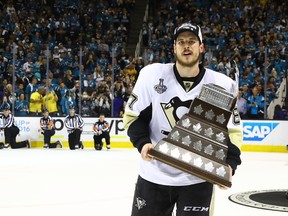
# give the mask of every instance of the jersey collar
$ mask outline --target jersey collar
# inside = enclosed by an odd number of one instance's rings
[[[186,92],[188,92],[200,83],[204,75],[206,70],[202,65],[201,63],[199,66],[199,74],[195,77],[181,77],[176,67],[176,64],[174,64],[173,69],[175,76],[178,82]]]

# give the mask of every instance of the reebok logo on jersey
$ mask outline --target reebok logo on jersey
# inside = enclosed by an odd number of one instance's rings
[[[164,79],[159,79],[159,84],[155,85],[154,88],[155,91],[160,94],[164,93],[167,89],[167,86],[162,83],[164,83]]]
[[[136,204],[135,205],[138,209],[139,210],[143,208],[145,205],[146,207],[146,202],[143,198],[137,197],[136,200]]]

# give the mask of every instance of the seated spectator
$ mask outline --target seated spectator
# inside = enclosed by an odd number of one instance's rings
[[[285,113],[283,111],[280,105],[278,104],[275,106],[273,118],[275,120],[282,120],[286,119]]]
[[[135,68],[135,64],[134,62],[130,62],[123,70],[126,75],[128,75],[132,83],[135,83],[136,81],[136,79],[138,76],[137,70]]]
[[[28,116],[29,114],[29,104],[28,102],[25,98],[25,94],[24,93],[20,93],[19,98],[18,96],[18,100],[16,100],[14,110],[15,108],[15,116]]]
[[[15,90],[15,96],[18,98],[21,93],[22,95],[22,92],[25,96],[24,87],[24,86],[22,82],[20,82],[19,84],[18,82],[17,88]]]
[[[30,81],[32,78],[34,73],[34,69],[35,67],[31,57],[28,57],[26,62],[23,64],[23,68],[22,68],[24,72],[24,76],[28,78]]]
[[[88,95],[86,91],[84,91],[82,95],[81,102],[82,102],[81,105],[81,116],[95,116],[96,114],[96,112],[92,109],[93,105],[93,101],[92,103],[93,98],[92,97]]]
[[[96,84],[99,82],[104,80],[104,75],[101,69],[101,66],[99,65],[96,67],[95,67],[93,75],[93,80],[95,80]]]
[[[11,112],[12,105],[10,104],[6,95],[4,95],[2,99],[2,102],[0,106],[0,112],[3,112],[4,109],[9,109]]]

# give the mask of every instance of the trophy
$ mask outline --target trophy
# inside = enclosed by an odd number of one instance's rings
[[[228,149],[228,132],[227,125],[233,110],[235,106],[236,100],[234,96],[221,87],[214,84],[205,84],[202,88],[199,96],[193,100],[188,112],[178,121],[166,138],[159,141],[154,148],[149,151],[149,155],[153,156],[155,159],[196,176],[197,176],[209,182],[223,186],[231,187],[230,174],[231,171],[226,162],[225,163]]]

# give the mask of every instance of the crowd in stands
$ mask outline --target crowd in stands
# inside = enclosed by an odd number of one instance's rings
[[[100,113],[110,116],[118,117],[123,110],[123,105],[129,96],[129,88],[135,80],[135,67],[128,65],[132,58],[125,52],[130,22],[130,15],[135,3],[133,0],[101,0],[97,1],[65,0],[44,0],[40,1],[26,0],[18,1],[8,0],[1,2],[0,15],[1,19],[0,24],[0,96],[1,100],[0,111],[2,106],[7,103],[16,116],[39,115],[45,108],[54,115],[65,116],[70,106],[74,105],[83,116],[96,116]],[[121,96],[121,101],[112,105],[113,99]],[[14,94],[12,86],[15,87]]]
[[[288,54],[287,46],[288,44],[288,2],[284,0],[273,1],[263,0],[250,1],[240,0],[222,0],[218,1],[204,0],[200,1],[188,0],[163,0],[154,3],[152,8],[155,8],[154,13],[143,25],[143,44],[146,48],[144,55],[144,61],[149,63],[154,61],[163,63],[167,63],[173,61],[172,45],[173,41],[172,37],[174,28],[180,23],[190,21],[200,25],[203,33],[206,52],[203,61],[204,66],[227,75],[234,79],[235,73],[235,62],[238,66],[240,75],[239,86],[241,93],[242,103],[245,108],[241,118],[258,119],[263,119],[264,115],[264,106],[268,107],[271,101],[276,97],[276,93],[284,77],[286,77]],[[285,112],[286,108],[284,106],[277,109]],[[283,112],[282,119],[288,119],[287,115]],[[267,84],[266,95],[263,89]]]
[[[281,83],[287,69],[288,19],[288,3],[284,0],[273,1],[263,0],[250,1],[232,0],[222,0],[218,1],[206,0],[195,1],[191,0],[167,0],[151,1],[148,20],[142,24],[144,50],[140,57],[136,59],[130,53],[126,53],[131,14],[135,5],[135,0],[100,0],[96,1],[66,0],[44,0],[40,1],[26,0],[7,0],[0,3],[0,96],[1,104],[8,103],[17,115],[37,115],[45,108],[54,115],[65,116],[69,107],[72,103],[83,116],[98,116],[102,112],[108,117],[121,117],[124,111],[125,103],[128,99],[141,68],[148,64],[156,62],[167,63],[174,61],[173,50],[173,31],[176,25],[183,22],[192,21],[200,25],[203,32],[206,52],[203,58],[203,64],[207,67],[225,74],[234,78],[235,66],[232,62],[236,62],[240,73],[239,88],[245,109],[241,114],[243,118],[263,119],[263,111],[276,96],[275,94]],[[267,84],[267,93],[264,95],[264,88]],[[12,78],[13,70],[13,65],[16,77]],[[252,104],[257,101],[257,108]],[[287,114],[279,116],[287,118]],[[15,87],[13,96],[13,82]]]

